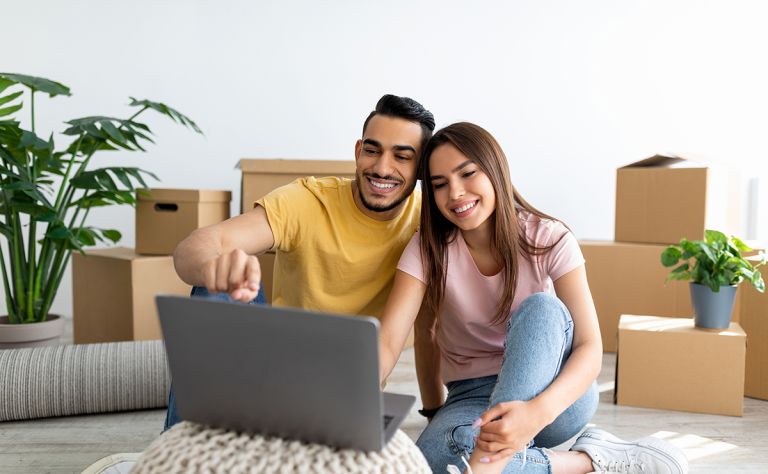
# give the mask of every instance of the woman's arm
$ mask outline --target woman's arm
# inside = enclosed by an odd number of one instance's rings
[[[395,273],[393,286],[385,305],[383,314],[381,318],[380,339],[380,380],[384,381],[390,374],[396,363],[418,314],[426,289],[426,285],[414,277],[397,269]]]
[[[445,394],[440,376],[440,354],[435,338],[436,316],[427,309],[423,303],[414,326],[415,342],[415,364],[423,408],[431,409],[443,406]]]
[[[558,297],[568,309],[574,322],[574,334],[571,354],[560,373],[548,388],[533,399],[527,402],[514,401],[497,405],[483,414],[480,424],[483,428],[477,446],[485,451],[497,453],[489,458],[493,462],[520,451],[521,447],[583,395],[598,376],[602,363],[602,344],[596,312],[587,281],[585,267],[582,265],[554,281],[554,286]],[[500,416],[508,419],[508,423],[487,423]]]

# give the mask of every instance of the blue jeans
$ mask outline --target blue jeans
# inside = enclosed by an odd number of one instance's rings
[[[501,402],[517,400],[530,400],[547,388],[557,376],[571,353],[573,334],[573,321],[567,309],[558,298],[544,293],[537,293],[524,300],[512,316],[508,324],[502,367],[498,375],[456,381],[447,383],[448,394],[446,402],[420,436],[416,443],[423,453],[433,472],[445,472],[447,464],[453,464],[463,469],[461,454],[468,459],[475,445],[474,437],[479,433],[479,429],[472,429],[472,423],[487,409]],[[522,467],[523,455],[521,451],[510,458],[503,473],[551,473],[550,461],[545,449],[561,444],[581,431],[596,412],[599,400],[596,381],[591,388],[579,399],[536,435],[526,453],[526,464]]]
[[[182,421],[177,412],[173,386],[171,385],[169,393],[167,414],[164,425],[164,432],[174,425]],[[220,293],[210,294],[205,287],[192,287],[191,296],[223,301],[232,301],[230,297],[227,293]],[[262,288],[260,288],[257,297],[250,302],[250,304],[266,304],[264,293]]]

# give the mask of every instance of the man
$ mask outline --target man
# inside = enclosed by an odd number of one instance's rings
[[[277,189],[257,201],[254,209],[221,223],[197,230],[178,245],[174,253],[174,263],[178,274],[187,283],[218,293],[227,293],[232,300],[249,302],[258,296],[261,276],[257,255],[271,249],[276,251],[273,292],[273,304],[328,312],[380,316],[392,283],[396,265],[403,250],[418,226],[421,202],[419,193],[414,193],[418,163],[423,147],[431,136],[435,125],[433,115],[420,104],[406,97],[384,95],[364,123],[362,136],[355,144],[356,175],[355,180],[307,177]],[[178,421],[171,391],[166,429]]]

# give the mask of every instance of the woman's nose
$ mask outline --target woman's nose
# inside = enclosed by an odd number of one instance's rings
[[[465,193],[464,186],[452,185],[450,189],[451,191],[451,198],[454,200],[458,199],[464,196]]]

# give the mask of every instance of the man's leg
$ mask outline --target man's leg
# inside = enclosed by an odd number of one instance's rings
[[[167,430],[182,420],[177,413],[174,390],[172,384],[169,393],[167,414],[166,417],[163,431]],[[218,293],[210,294],[206,288],[196,286],[192,288],[191,295],[193,297],[197,297],[223,301],[232,301],[227,293]],[[266,304],[264,293],[262,288],[260,288],[257,296],[249,304]]]

